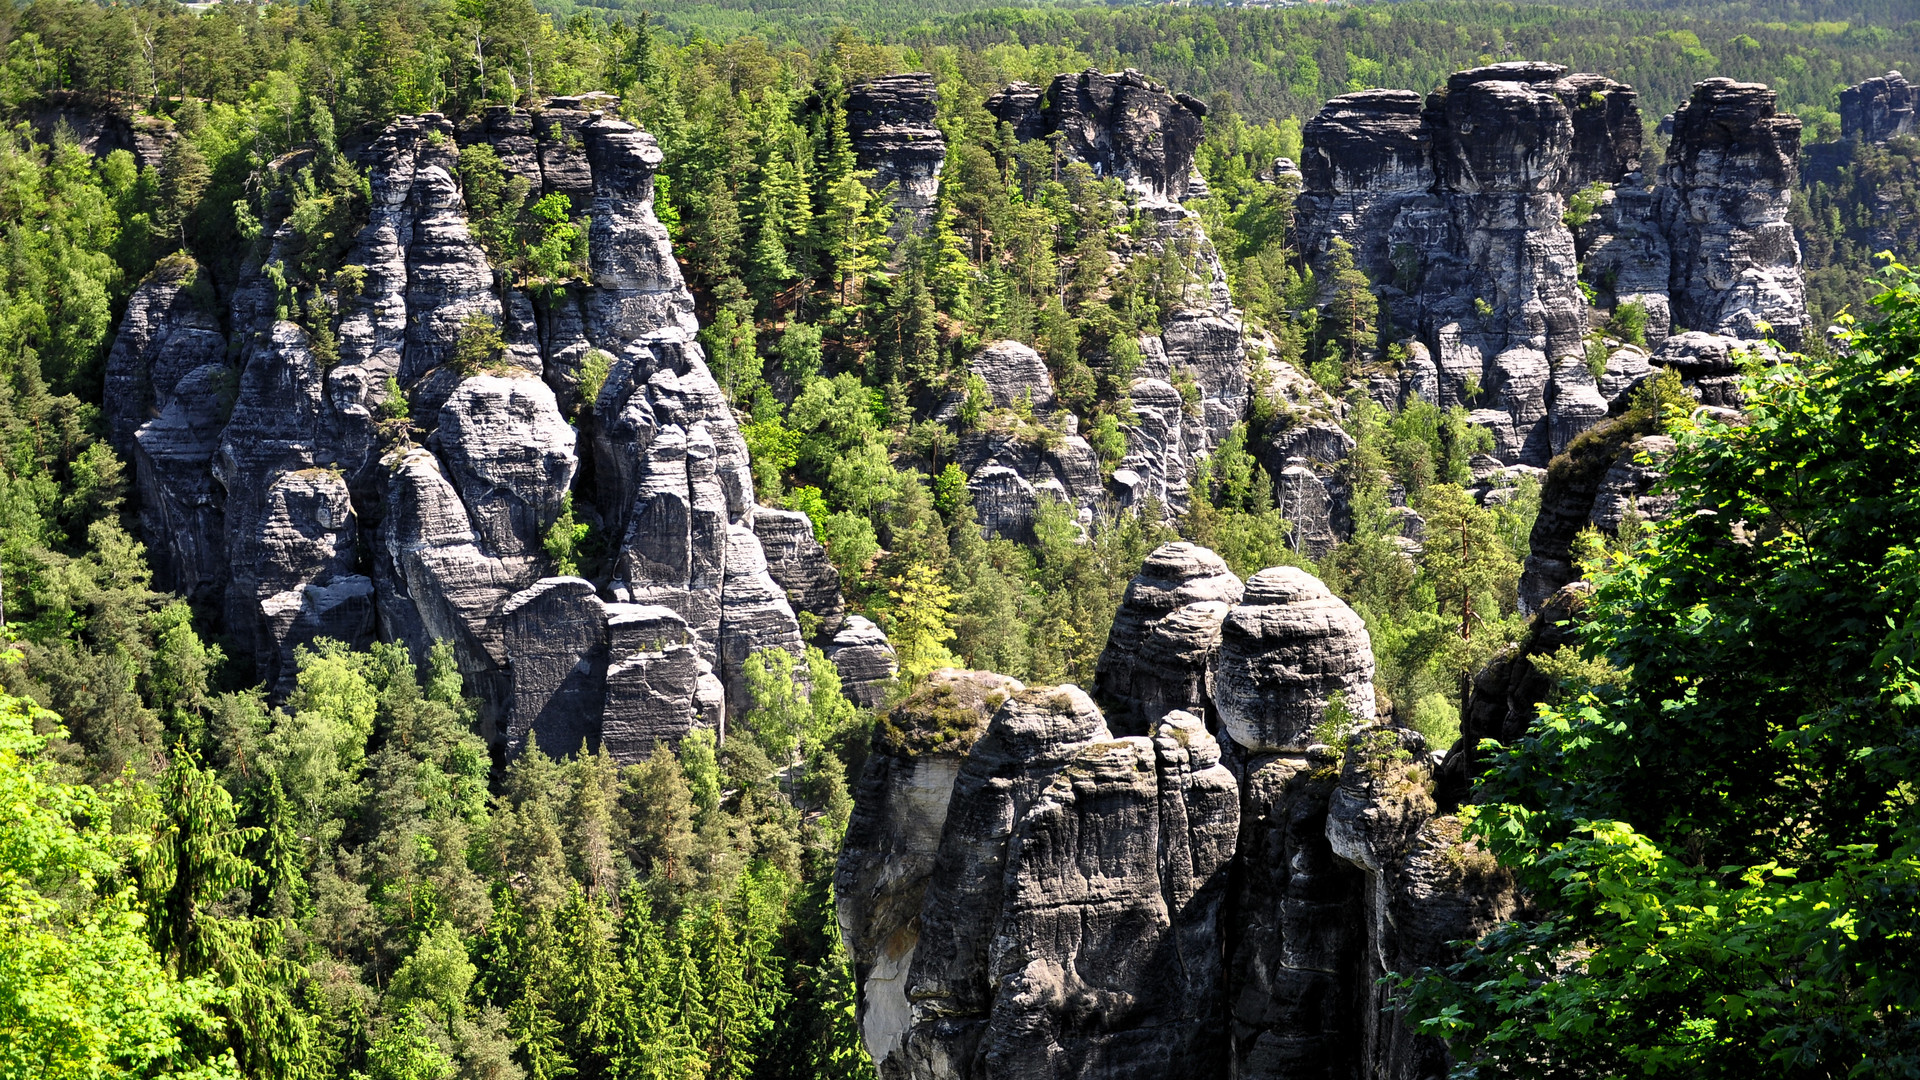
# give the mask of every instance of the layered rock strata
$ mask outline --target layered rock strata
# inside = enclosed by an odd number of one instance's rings
[[[1716,78],[1698,84],[1689,103],[1674,113],[1673,140],[1660,176],[1662,222],[1672,247],[1671,304],[1675,323],[1691,329],[1752,340],[1770,336],[1792,349],[1804,341],[1806,313],[1799,247],[1789,220],[1802,126],[1797,118],[1775,113],[1775,93],[1763,85]]]
[[[871,183],[878,191],[891,189],[894,213],[891,231],[896,239],[926,231],[932,220],[939,189],[939,178],[947,152],[945,136],[936,123],[937,109],[934,77],[928,73],[907,73],[870,80],[851,87],[847,99],[847,129],[860,166],[873,172]]]
[[[1889,71],[1884,75],[1841,90],[1839,106],[1843,139],[1871,143],[1882,142],[1899,135],[1916,132],[1916,113],[1920,111],[1920,87],[1912,83],[1899,71]]]
[[[745,705],[745,659],[764,648],[802,651],[794,602],[839,629],[838,582],[806,523],[771,510],[761,527],[781,542],[770,565],[756,531],[746,446],[699,349],[692,303],[651,203],[660,153],[650,135],[593,111],[590,99],[558,99],[533,114],[495,109],[464,133],[437,115],[399,118],[361,154],[371,182],[368,216],[345,257],[365,274],[329,325],[338,360],[321,363],[310,326],[279,319],[266,266],[285,259],[290,230],[271,215],[264,249],[249,260],[229,307],[237,371],[216,320],[197,309],[190,268],[168,266],[143,285],[109,362],[116,438],[130,435],[158,577],[181,590],[222,591],[228,630],[249,646],[270,687],[289,687],[295,648],[322,635],[358,644],[377,636],[423,650],[447,639],[481,699],[483,730],[511,754],[534,741],[558,753],[604,745],[624,761]],[[469,232],[458,178],[461,143],[491,144],[506,170],[590,216],[590,279],[533,297],[498,278]],[[601,581],[553,576],[546,535],[567,508],[604,535],[612,563]],[[477,371],[452,364],[456,342],[476,319],[498,324],[508,348]],[[601,352],[607,375],[593,400],[581,399],[580,368],[591,352]],[[379,422],[404,394],[405,431]]]

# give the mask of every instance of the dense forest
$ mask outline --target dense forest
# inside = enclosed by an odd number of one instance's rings
[[[1282,9],[926,7],[595,6],[508,0],[323,0],[186,7],[38,0],[0,12],[0,222],[0,779],[9,811],[0,825],[0,1074],[52,1077],[868,1077],[830,888],[875,714],[850,704],[824,654],[755,660],[746,715],[623,769],[605,755],[491,757],[449,649],[421,665],[400,645],[303,649],[293,693],[273,700],[216,613],[156,589],[130,500],[131,465],[110,448],[102,420],[105,358],[131,293],[148,276],[190,272],[208,311],[224,305],[274,217],[292,224],[300,254],[283,270],[290,311],[324,341],[346,242],[368,218],[368,177],[353,155],[394,118],[606,90],[663,151],[655,202],[695,296],[708,362],[743,426],[759,502],[808,512],[855,609],[886,628],[900,659],[897,702],[935,668],[964,664],[1041,684],[1089,684],[1127,582],[1156,544],[1182,537],[1215,549],[1241,578],[1277,564],[1309,567],[1366,620],[1384,702],[1434,747],[1458,737],[1462,681],[1527,632],[1515,598],[1540,492],[1532,480],[1485,504],[1473,497],[1472,457],[1491,445],[1459,409],[1381,407],[1362,388],[1387,343],[1367,280],[1349,265],[1316,278],[1295,251],[1290,190],[1270,175],[1327,96],[1375,86],[1430,90],[1455,69],[1509,58],[1552,60],[1634,84],[1650,128],[1711,74],[1768,82],[1814,143],[1839,139],[1838,90],[1891,68],[1920,69],[1920,27],[1898,3],[1537,5],[1435,2]],[[1619,945],[1704,971],[1755,935],[1820,937],[1820,902],[1910,921],[1912,884],[1910,491],[1915,295],[1909,279],[1875,309],[1874,253],[1920,259],[1920,145],[1907,137],[1808,174],[1794,206],[1816,317],[1878,324],[1836,358],[1812,341],[1804,381],[1771,388],[1782,432],[1756,446],[1687,424],[1668,381],[1647,384],[1632,419],[1697,441],[1675,470],[1689,498],[1806,544],[1738,564],[1708,526],[1581,538],[1588,568],[1602,580],[1590,660],[1559,657],[1570,692],[1541,737],[1512,752],[1480,827],[1533,890],[1570,889],[1571,921],[1528,925],[1414,989],[1436,1034],[1477,1035],[1520,1076],[1539,1013],[1661,1026],[1661,1003],[1699,987],[1599,979],[1552,1001],[1510,985],[1570,942],[1607,940],[1610,901],[1572,894],[1568,874],[1607,875],[1686,912]],[[939,402],[957,394],[968,426],[1056,444],[1070,422],[1113,471],[1139,349],[1196,279],[1194,252],[1109,261],[1150,229],[1115,182],[1013,138],[984,105],[1005,84],[1087,68],[1137,68],[1210,104],[1197,164],[1209,194],[1193,202],[1245,318],[1324,394],[1345,399],[1352,534],[1320,559],[1302,549],[1251,446],[1282,406],[1268,401],[1211,456],[1182,514],[1124,513],[1083,526],[1065,505],[1042,501],[1031,541],[983,537]],[[1785,734],[1712,806],[1614,780],[1673,720],[1625,689],[1731,662],[1752,638],[1686,638],[1686,613],[1735,595],[1778,618],[1758,632],[1790,670],[1799,633],[1831,640],[1904,619],[1881,648],[1836,658],[1830,684],[1737,687],[1715,718],[1764,702],[1823,719],[1803,743]],[[849,140],[847,90],[871,76],[933,71],[948,154],[929,231],[902,243]],[[511,281],[562,287],[581,276],[584,208],[539,197],[474,147],[459,159],[465,207],[491,263]],[[1880,1055],[1914,1005],[1861,993],[1858,970],[1821,970],[1802,1000],[1756,999],[1729,1035]],[[1030,343],[1044,358],[1065,408],[1050,417],[982,402],[964,361],[998,338]],[[1771,859],[1841,883],[1815,897],[1769,877],[1737,914],[1715,913],[1707,858],[1748,868]],[[547,539],[558,566],[604,579],[609,539],[569,517]],[[157,140],[157,162],[82,149],[75,133],[104,111]],[[1621,1070],[1690,1060],[1686,1046],[1622,1037],[1604,1048]],[[1675,808],[1652,838],[1590,832],[1640,799]],[[1780,582],[1847,595],[1846,622],[1763,591]],[[1724,478],[1805,465],[1820,485],[1748,493]],[[1400,507],[1418,507],[1431,537],[1413,561],[1394,543]],[[1860,475],[1889,480],[1864,520],[1838,509]],[[1742,979],[1784,980],[1767,955],[1735,951]],[[1842,786],[1840,821],[1795,816]],[[1728,748],[1704,737],[1684,747],[1696,769]],[[479,326],[469,343],[483,362],[500,348]],[[1861,441],[1841,466],[1826,437]],[[1906,1061],[1901,1028],[1878,1061]],[[1581,1025],[1564,1053],[1597,1052]]]

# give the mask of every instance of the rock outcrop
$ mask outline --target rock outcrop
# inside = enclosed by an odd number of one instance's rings
[[[1261,571],[1248,580],[1243,598],[1226,616],[1211,670],[1213,699],[1223,728],[1241,746],[1253,751],[1303,751],[1317,739],[1315,727],[1327,716],[1330,704],[1338,700],[1352,720],[1362,722],[1375,717],[1374,662],[1367,630],[1359,617],[1312,575],[1296,567],[1277,567]]]
[[[1672,510],[1673,498],[1652,491],[1664,474],[1659,465],[1675,449],[1673,439],[1656,433],[1648,414],[1633,409],[1588,430],[1554,461],[1541,488],[1541,505],[1530,534],[1529,549],[1519,586],[1519,605],[1522,613],[1536,612],[1553,595],[1580,576],[1572,554],[1577,536],[1590,526],[1609,536],[1617,536],[1625,522],[1640,524],[1661,520]]]
[[[109,444],[125,459],[133,456],[136,430],[145,422],[160,415],[182,379],[202,366],[225,362],[226,337],[220,326],[211,284],[201,279],[202,271],[188,256],[174,256],[155,268],[130,297],[106,364],[102,407]]]
[[[839,925],[848,947],[860,993],[859,1006],[863,1040],[876,1064],[888,1078],[909,1075],[900,1056],[913,1015],[908,978],[922,930],[921,913],[950,810],[950,797],[963,763],[1001,705],[1025,687],[1017,680],[986,672],[946,670],[933,673],[906,699],[889,711],[876,731],[872,749],[854,788],[855,801],[834,881]]]
[[[464,132],[437,115],[399,118],[362,152],[372,199],[345,259],[365,274],[326,327],[280,320],[266,270],[292,242],[285,222],[270,216],[266,252],[248,263],[228,306],[238,370],[189,264],[168,264],[139,289],[109,365],[115,442],[131,443],[158,579],[188,593],[221,593],[229,632],[248,647],[276,693],[290,687],[295,649],[321,635],[359,644],[377,636],[423,650],[447,639],[482,702],[482,730],[511,754],[534,742],[557,753],[604,745],[624,761],[744,706],[746,658],[763,649],[802,650],[795,601],[839,630],[838,581],[803,516],[768,510],[762,527],[781,542],[771,565],[756,533],[746,445],[697,344],[693,304],[651,202],[660,153],[650,135],[595,111],[603,98],[557,99],[534,113],[495,108]],[[537,297],[508,285],[494,271],[468,229],[457,169],[461,145],[489,143],[507,171],[591,217],[589,279]],[[547,533],[568,509],[602,534],[611,562],[600,581],[554,576]],[[454,367],[455,345],[477,319],[498,324],[508,347],[478,369]],[[580,400],[582,364],[598,351],[607,374],[593,401]],[[379,423],[393,387],[406,398],[404,430]],[[324,328],[338,353],[322,363],[314,342]]]
[[[1390,324],[1409,337],[1399,396],[1468,407],[1472,421],[1492,432],[1501,462],[1541,467],[1606,413],[1598,381],[1584,359],[1591,315],[1580,291],[1581,273],[1606,303],[1644,308],[1648,337],[1657,347],[1671,324],[1751,340],[1769,330],[1785,344],[1800,342],[1806,320],[1798,251],[1786,223],[1799,121],[1774,114],[1772,92],[1756,85],[1708,79],[1676,116],[1672,147],[1651,191],[1642,178],[1641,121],[1633,89],[1608,79],[1542,63],[1510,62],[1457,73],[1423,102],[1408,91],[1365,91],[1334,98],[1306,128],[1298,227],[1308,256],[1324,269],[1343,243],[1372,282]],[[1569,217],[1576,195],[1584,209]]]
[[[908,73],[875,79],[852,86],[847,97],[847,127],[860,167],[873,171],[872,186],[882,191],[891,187],[894,210],[892,233],[898,239],[910,234],[924,233],[930,225],[939,191],[939,178],[947,152],[945,136],[936,123],[937,110],[934,77],[928,73]]]
[[[989,344],[973,356],[969,363],[970,374],[979,378],[985,389],[990,407],[996,409],[1028,408],[1038,411],[1051,410],[1056,404],[1055,391],[1050,374],[1043,359],[1030,347],[1015,341],[998,341]]]
[[[1113,75],[1090,69],[1082,73],[1058,75],[1046,89],[1015,82],[988,100],[987,111],[1012,126],[1021,142],[1058,135],[1063,154],[1092,166],[1098,175],[1118,177],[1140,196],[1176,201],[1186,198],[1205,113],[1205,104],[1184,94],[1171,94],[1133,68]]]
[[[1103,694],[1136,735],[1117,735],[1090,700],[1073,687],[1019,689],[979,673],[943,672],[888,716],[866,765],[836,882],[840,923],[855,964],[863,1034],[884,1078],[1177,1076],[1279,1080],[1300,1075],[1422,1077],[1447,1071],[1445,1044],[1413,1034],[1388,1007],[1382,975],[1449,961],[1452,941],[1476,936],[1513,910],[1511,883],[1435,803],[1434,758],[1410,730],[1374,724],[1371,653],[1359,618],[1301,570],[1277,567],[1240,585],[1213,553],[1184,543],[1158,548],[1130,587],[1100,666]],[[1128,676],[1159,634],[1177,637],[1215,673],[1213,682]],[[1217,711],[1230,748],[1208,733],[1207,713]],[[1211,623],[1221,641],[1181,626]],[[1336,694],[1351,702],[1345,713],[1328,710]]]
[[[1920,86],[1910,83],[1900,71],[1889,71],[1885,74],[1840,91],[1840,113],[1843,139],[1870,143],[1883,142],[1895,136],[1915,133],[1916,112],[1920,110]]]
[[[751,527],[763,551],[770,576],[781,587],[794,613],[807,612],[820,620],[819,633],[828,639],[839,633],[845,618],[845,602],[841,590],[841,576],[830,560],[825,548],[816,537],[812,521],[805,512],[761,507],[753,511]]]
[[[1538,718],[1537,706],[1550,700],[1559,687],[1559,680],[1540,671],[1533,660],[1579,644],[1575,621],[1592,587],[1583,581],[1566,585],[1540,604],[1523,639],[1499,653],[1474,675],[1461,722],[1461,736],[1436,769],[1435,800],[1442,809],[1450,812],[1468,799],[1473,781],[1486,770],[1479,743],[1489,739],[1513,746]]]
[[[1072,686],[1018,690],[1000,706],[954,778],[941,841],[926,883],[906,989],[912,1020],[892,1052],[875,1054],[884,1076],[1043,1075],[1145,1077],[1218,1070],[1224,1064],[1222,974],[1218,919],[1238,822],[1238,788],[1202,722],[1186,713],[1171,713],[1152,737],[1113,737],[1090,698]]]
[[[869,620],[861,616],[851,614],[824,649],[825,656],[834,663],[841,680],[842,691],[850,701],[864,708],[877,708],[885,703],[886,693],[898,671],[897,657],[884,632]]]
[[[1661,173],[1661,218],[1672,248],[1671,302],[1674,322],[1687,328],[1752,340],[1771,335],[1789,348],[1799,347],[1806,334],[1806,308],[1799,247],[1789,220],[1802,126],[1797,118],[1775,114],[1775,93],[1763,85],[1716,78],[1698,84],[1689,103],[1675,112],[1673,141]]]
[[[1220,627],[1230,608],[1241,600],[1245,587],[1214,552],[1186,541],[1156,547],[1129,583],[1100,658],[1095,682],[1095,694],[1105,703],[1108,722],[1118,732],[1129,735],[1150,733],[1167,713],[1178,710],[1206,717],[1211,705],[1206,664],[1218,645]]]

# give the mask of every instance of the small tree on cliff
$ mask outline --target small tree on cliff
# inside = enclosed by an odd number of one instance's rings
[[[1358,369],[1361,348],[1371,344],[1377,333],[1378,303],[1367,276],[1355,263],[1352,247],[1343,239],[1335,238],[1331,247],[1324,276],[1327,297],[1320,322],[1323,339],[1320,354],[1322,361],[1330,360],[1343,364],[1348,377]]]

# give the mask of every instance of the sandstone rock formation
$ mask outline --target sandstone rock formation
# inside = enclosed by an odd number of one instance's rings
[[[1205,114],[1205,104],[1184,94],[1171,94],[1133,69],[1112,75],[1091,69],[1082,73],[1058,75],[1044,91],[1027,83],[1013,83],[986,102],[988,111],[1014,128],[1016,137],[1023,141],[1059,135],[1062,151],[1094,167],[1098,175],[1118,177],[1138,194],[1176,201],[1185,198]]]
[[[1798,252],[1786,223],[1799,121],[1774,115],[1772,92],[1755,85],[1708,79],[1675,118],[1673,146],[1651,192],[1642,179],[1640,120],[1633,89],[1598,75],[1569,74],[1557,65],[1513,61],[1457,73],[1423,102],[1408,91],[1365,91],[1334,98],[1306,128],[1299,229],[1307,254],[1323,266],[1343,240],[1373,283],[1392,326],[1411,333],[1399,395],[1469,408],[1472,420],[1493,433],[1500,461],[1541,467],[1604,414],[1605,396],[1583,359],[1590,315],[1578,288],[1580,273],[1613,304],[1637,303],[1647,311],[1648,338],[1658,346],[1672,324],[1752,340],[1766,328],[1786,344],[1800,341],[1806,318]],[[1590,203],[1576,235],[1564,220],[1575,193]]]
[[[1659,464],[1675,449],[1673,439],[1655,433],[1647,415],[1628,411],[1587,431],[1554,461],[1541,488],[1541,505],[1529,537],[1529,550],[1519,585],[1519,610],[1534,613],[1561,588],[1580,578],[1571,553],[1578,534],[1590,526],[1611,537],[1618,534],[1623,522],[1649,523],[1665,517],[1672,510],[1673,497],[1653,494],[1652,489],[1664,475]]]
[[[1689,103],[1675,112],[1673,142],[1661,171],[1662,222],[1672,247],[1671,297],[1674,322],[1692,329],[1753,340],[1771,335],[1790,348],[1799,347],[1806,333],[1806,313],[1799,247],[1788,219],[1799,152],[1800,120],[1774,112],[1775,93],[1763,85],[1716,78],[1698,84]]]
[[[1873,78],[1841,91],[1839,108],[1843,139],[1872,143],[1881,142],[1898,135],[1914,133],[1917,113],[1920,109],[1920,86],[1910,83],[1900,71],[1889,71],[1883,76]]]
[[[290,686],[295,648],[322,635],[357,644],[378,636],[420,649],[447,639],[481,699],[483,731],[511,753],[534,741],[558,753],[604,744],[623,761],[645,756],[656,739],[673,739],[744,704],[744,661],[758,649],[801,650],[795,600],[838,629],[838,582],[803,517],[767,510],[763,527],[781,543],[771,566],[756,533],[746,446],[696,343],[693,304],[652,207],[652,178],[661,156],[651,136],[594,111],[601,98],[557,99],[534,113],[495,108],[464,133],[437,115],[399,118],[361,154],[372,188],[369,215],[346,256],[365,276],[329,325],[339,356],[329,365],[315,358],[314,327],[280,320],[265,266],[284,255],[291,233],[271,217],[266,252],[246,265],[228,311],[239,369],[226,366],[227,342],[186,265],[168,265],[140,288],[111,359],[114,439],[131,440],[146,527],[161,581],[188,592],[222,593],[227,624],[279,692]],[[457,175],[461,144],[491,144],[508,170],[591,217],[590,280],[535,297],[500,279],[469,232]],[[568,506],[605,536],[613,562],[604,581],[552,576],[545,535]],[[456,370],[450,362],[463,328],[476,318],[496,321],[509,347],[483,370]],[[580,401],[580,368],[591,351],[603,353],[608,373],[594,401]],[[407,398],[407,432],[379,426],[390,386]]]
[[[980,673],[942,672],[888,717],[869,757],[836,881],[840,923],[855,964],[863,1035],[884,1078],[1179,1076],[1276,1080],[1303,1075],[1422,1077],[1446,1072],[1445,1045],[1411,1033],[1388,1008],[1380,976],[1448,961],[1451,941],[1475,936],[1512,911],[1512,885],[1436,803],[1432,758],[1413,731],[1373,724],[1372,656],[1360,620],[1313,578],[1291,567],[1262,571],[1242,588],[1213,553],[1186,543],[1160,547],[1130,587],[1100,666],[1103,694],[1135,735],[1116,735],[1090,700],[1073,687],[1021,689]],[[1160,634],[1179,639],[1192,655],[1129,679]],[[1334,728],[1326,706],[1337,690],[1353,703]],[[1217,711],[1231,748],[1207,733],[1206,713]],[[1196,656],[1216,673],[1213,682],[1192,679]],[[1203,628],[1227,611],[1218,645]]]
[[[847,616],[843,626],[834,636],[823,651],[834,664],[841,679],[842,691],[849,700],[862,707],[875,708],[884,704],[888,687],[898,672],[897,656],[884,632],[869,620],[859,615]]]
[[[1055,404],[1055,392],[1050,375],[1043,359],[1030,347],[1015,341],[997,341],[980,350],[969,362],[970,373],[980,379],[985,388],[991,408],[1002,409],[1025,407],[1035,410],[1050,410]]]
[[[926,72],[886,76],[855,85],[847,93],[847,126],[860,167],[874,171],[871,183],[880,191],[892,186],[895,215],[892,232],[896,238],[925,231],[931,223],[947,149],[944,134],[936,124],[936,95],[934,77]]]
[[[1315,740],[1315,729],[1336,697],[1355,721],[1372,720],[1376,711],[1373,684],[1374,663],[1369,636],[1358,615],[1312,575],[1294,566],[1265,569],[1248,580],[1243,597],[1226,617],[1211,670],[1213,696],[1223,729],[1240,745],[1254,751],[1302,751]]]
[[[885,1076],[983,1075],[1156,1076],[1221,1065],[1223,1005],[1218,917],[1238,823],[1237,785],[1200,720],[1179,711],[1164,718],[1153,737],[1113,738],[1091,700],[1072,686],[1018,690],[1000,706],[954,777],[941,841],[926,884],[906,990],[912,1018],[894,1050],[870,1044]]]
[[[1175,542],[1155,548],[1129,583],[1099,662],[1094,691],[1105,704],[1108,723],[1121,734],[1147,734],[1167,713],[1178,710],[1205,717],[1209,708],[1207,661],[1218,645],[1220,626],[1232,606],[1240,601],[1245,587],[1214,552],[1189,542]]]
[[[808,612],[820,620],[820,633],[829,638],[839,633],[845,616],[845,602],[841,590],[841,575],[829,559],[827,551],[815,536],[813,524],[805,512],[759,507],[753,511],[751,527],[763,550],[769,573],[784,592],[791,608],[796,612]]]
[[[1025,686],[1017,680],[986,672],[944,670],[932,674],[910,697],[891,709],[876,732],[872,750],[854,789],[855,801],[834,881],[839,925],[847,943],[860,993],[860,1015],[864,1041],[875,1063],[890,1077],[908,1075],[898,1055],[914,1014],[908,995],[908,977],[922,929],[921,911],[949,812],[950,796],[963,763],[1001,705]]]
[[[1537,657],[1554,655],[1560,648],[1579,645],[1574,623],[1592,586],[1576,581],[1564,587],[1540,604],[1524,638],[1496,656],[1474,676],[1461,723],[1461,736],[1436,769],[1434,798],[1442,810],[1450,811],[1467,800],[1474,780],[1485,771],[1485,759],[1479,748],[1481,741],[1490,739],[1511,745],[1524,736],[1538,716],[1537,707],[1558,690],[1558,680],[1541,672],[1533,661]]]

